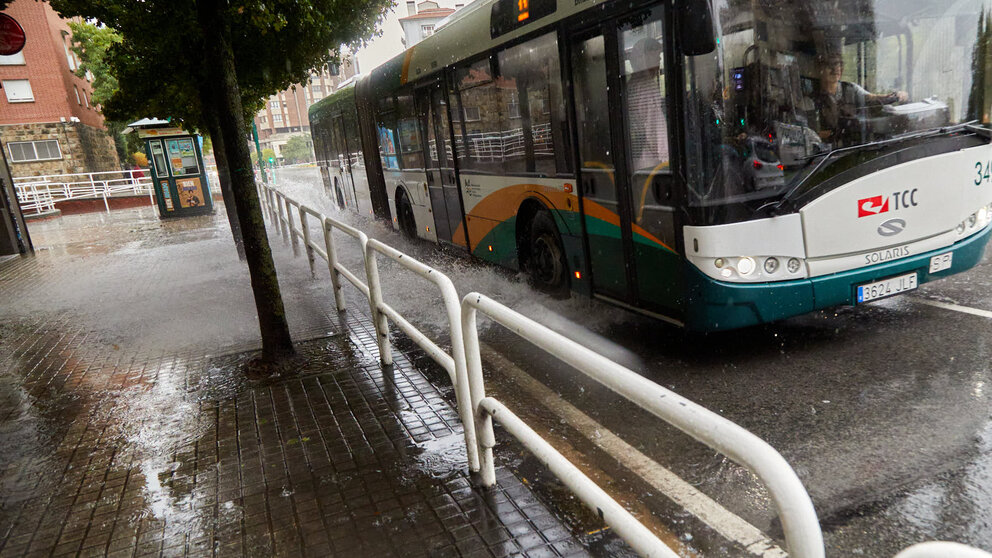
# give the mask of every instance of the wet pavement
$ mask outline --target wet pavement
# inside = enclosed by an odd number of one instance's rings
[[[489,492],[474,489],[468,476],[461,427],[451,403],[450,386],[421,372],[413,361],[424,358],[414,351],[398,351],[394,367],[380,367],[369,319],[357,306],[339,319],[325,281],[316,281],[286,245],[272,239],[291,329],[306,363],[293,376],[249,381],[237,369],[259,346],[246,269],[238,260],[221,210],[217,215],[161,222],[152,210],[140,209],[68,217],[31,225],[38,254],[0,263],[0,556],[270,556],[567,556],[628,554],[628,550],[594,518],[549,507],[517,470],[524,465],[520,449],[502,440],[501,449],[511,467],[497,465],[498,488]]]

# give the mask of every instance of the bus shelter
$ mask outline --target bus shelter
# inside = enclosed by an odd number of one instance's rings
[[[213,213],[213,206],[201,150],[202,141],[200,136],[186,132],[167,121],[152,119],[142,119],[129,125],[130,130],[137,131],[145,146],[156,200],[161,218],[181,217]]]

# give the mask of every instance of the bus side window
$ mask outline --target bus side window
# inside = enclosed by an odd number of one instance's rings
[[[396,140],[396,115],[393,97],[384,97],[377,102],[375,120],[381,161],[383,169],[396,170],[400,169]]]
[[[564,112],[556,33],[549,33],[498,53],[499,78],[497,82],[502,120],[503,154],[507,173],[527,173],[548,176],[568,172],[567,159],[557,155],[569,152],[564,140],[563,128]]]
[[[420,135],[420,124],[414,101],[413,95],[409,93],[402,93],[397,96],[398,119],[397,128],[401,168],[405,170],[421,170],[425,169],[422,145]]]
[[[490,174],[502,174],[504,157],[501,109],[496,83],[493,79],[489,57],[456,69],[455,81],[459,102],[453,106],[459,111],[458,119],[461,124],[461,130],[457,130],[456,148],[459,164],[462,171]]]

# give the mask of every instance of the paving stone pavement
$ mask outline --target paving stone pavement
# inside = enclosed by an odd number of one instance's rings
[[[31,226],[38,254],[0,263],[0,556],[510,556],[565,556],[608,553],[618,547],[614,536],[574,533],[508,469],[499,467],[497,490],[474,490],[467,475],[461,426],[450,402],[450,387],[432,384],[411,362],[417,354],[398,353],[394,367],[380,367],[369,319],[358,310],[339,318],[325,288],[315,285],[303,263],[272,239],[292,332],[307,363],[292,377],[248,381],[237,368],[259,345],[246,268],[237,260],[221,208],[216,215],[161,222],[150,208],[65,217]]]

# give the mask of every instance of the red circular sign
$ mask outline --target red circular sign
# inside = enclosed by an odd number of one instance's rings
[[[20,24],[13,18],[6,14],[0,13],[0,55],[4,56],[8,56],[16,54],[22,50],[25,44],[26,38],[24,31]]]

